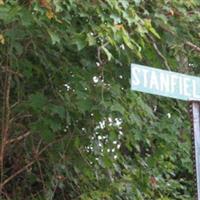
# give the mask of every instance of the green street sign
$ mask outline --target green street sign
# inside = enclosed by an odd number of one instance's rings
[[[165,70],[162,70],[145,66],[136,64],[132,64],[131,67],[131,89],[137,91],[168,97],[184,100],[189,101],[200,101],[200,78],[192,76],[182,74]]]

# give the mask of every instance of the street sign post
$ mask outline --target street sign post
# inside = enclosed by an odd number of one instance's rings
[[[197,194],[197,200],[199,200],[200,198],[200,104],[197,102],[193,102],[192,105],[192,110],[193,128],[194,140],[195,154],[196,176]]]
[[[163,96],[192,102],[192,116],[194,140],[195,154],[196,177],[197,191],[197,200],[200,200],[200,78],[193,76],[183,74],[159,69],[136,64],[131,64],[131,89],[135,91],[145,92],[146,93]]]

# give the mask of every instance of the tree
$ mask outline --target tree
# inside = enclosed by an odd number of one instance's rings
[[[195,0],[186,1],[150,0],[146,1],[142,0],[87,0],[83,1],[75,0],[63,1],[55,0],[27,1],[1,0],[0,5],[0,53],[1,67],[0,75],[1,123],[1,151],[0,155],[1,173],[1,183],[0,187],[2,199],[80,199],[84,200],[121,199],[158,199],[162,200],[173,199],[192,199],[194,195],[191,178],[192,170],[189,117],[186,103],[138,93],[130,91],[130,63],[140,63],[175,71],[198,75],[199,47],[199,2]]]

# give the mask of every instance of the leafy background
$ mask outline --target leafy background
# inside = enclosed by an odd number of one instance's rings
[[[154,199],[163,200],[178,199],[185,200],[194,199],[195,187],[193,180],[190,121],[188,114],[188,104],[180,101],[130,91],[130,63],[138,63],[199,76],[199,36],[200,4],[198,0],[146,0],[52,0],[28,1],[0,0],[0,99],[2,108],[0,112],[1,126],[1,182],[0,187],[1,199],[16,199],[51,200],[55,199],[107,200],[112,199],[133,200]]]

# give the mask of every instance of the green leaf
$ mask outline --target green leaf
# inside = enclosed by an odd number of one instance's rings
[[[108,61],[110,61],[112,57],[112,55],[109,51],[108,49],[103,46],[101,47],[102,49],[105,53],[108,59]]]
[[[122,5],[124,9],[127,9],[129,5],[129,2],[126,0],[119,0],[119,1]]]
[[[53,45],[57,43],[60,43],[60,38],[57,33],[54,32],[49,29],[47,29],[48,34],[49,34]]]
[[[51,130],[47,128],[46,128],[42,130],[41,131],[41,136],[44,140],[48,142],[52,141],[55,137],[55,136]]]
[[[53,121],[53,119],[50,124],[50,127],[54,133],[55,132],[61,130],[61,123],[56,120],[57,121]]]
[[[89,33],[87,34],[87,38],[89,45],[89,46],[93,46],[96,45],[96,39]]]
[[[160,37],[158,33],[156,31],[152,26],[151,21],[150,19],[145,19],[144,22],[144,24],[147,30],[154,34],[154,36],[156,36],[159,40],[160,38]]]
[[[122,116],[125,112],[125,111],[124,107],[120,104],[116,102],[116,103],[111,106],[111,111],[116,111],[122,114]]]
[[[57,114],[62,120],[65,116],[65,110],[63,106],[52,105],[51,109],[53,114]]]
[[[73,39],[75,40],[74,43],[76,44],[78,51],[80,51],[87,46],[87,39],[85,35],[86,34],[79,34]]]
[[[85,100],[82,99],[81,101],[81,99],[77,101],[77,105],[79,110],[80,110],[81,113],[85,113],[86,111],[90,111],[92,106],[90,102],[91,101]]]
[[[29,102],[32,108],[35,110],[39,109],[40,110],[46,105],[47,101],[46,97],[41,93],[35,93],[37,94],[32,94],[29,98]]]

